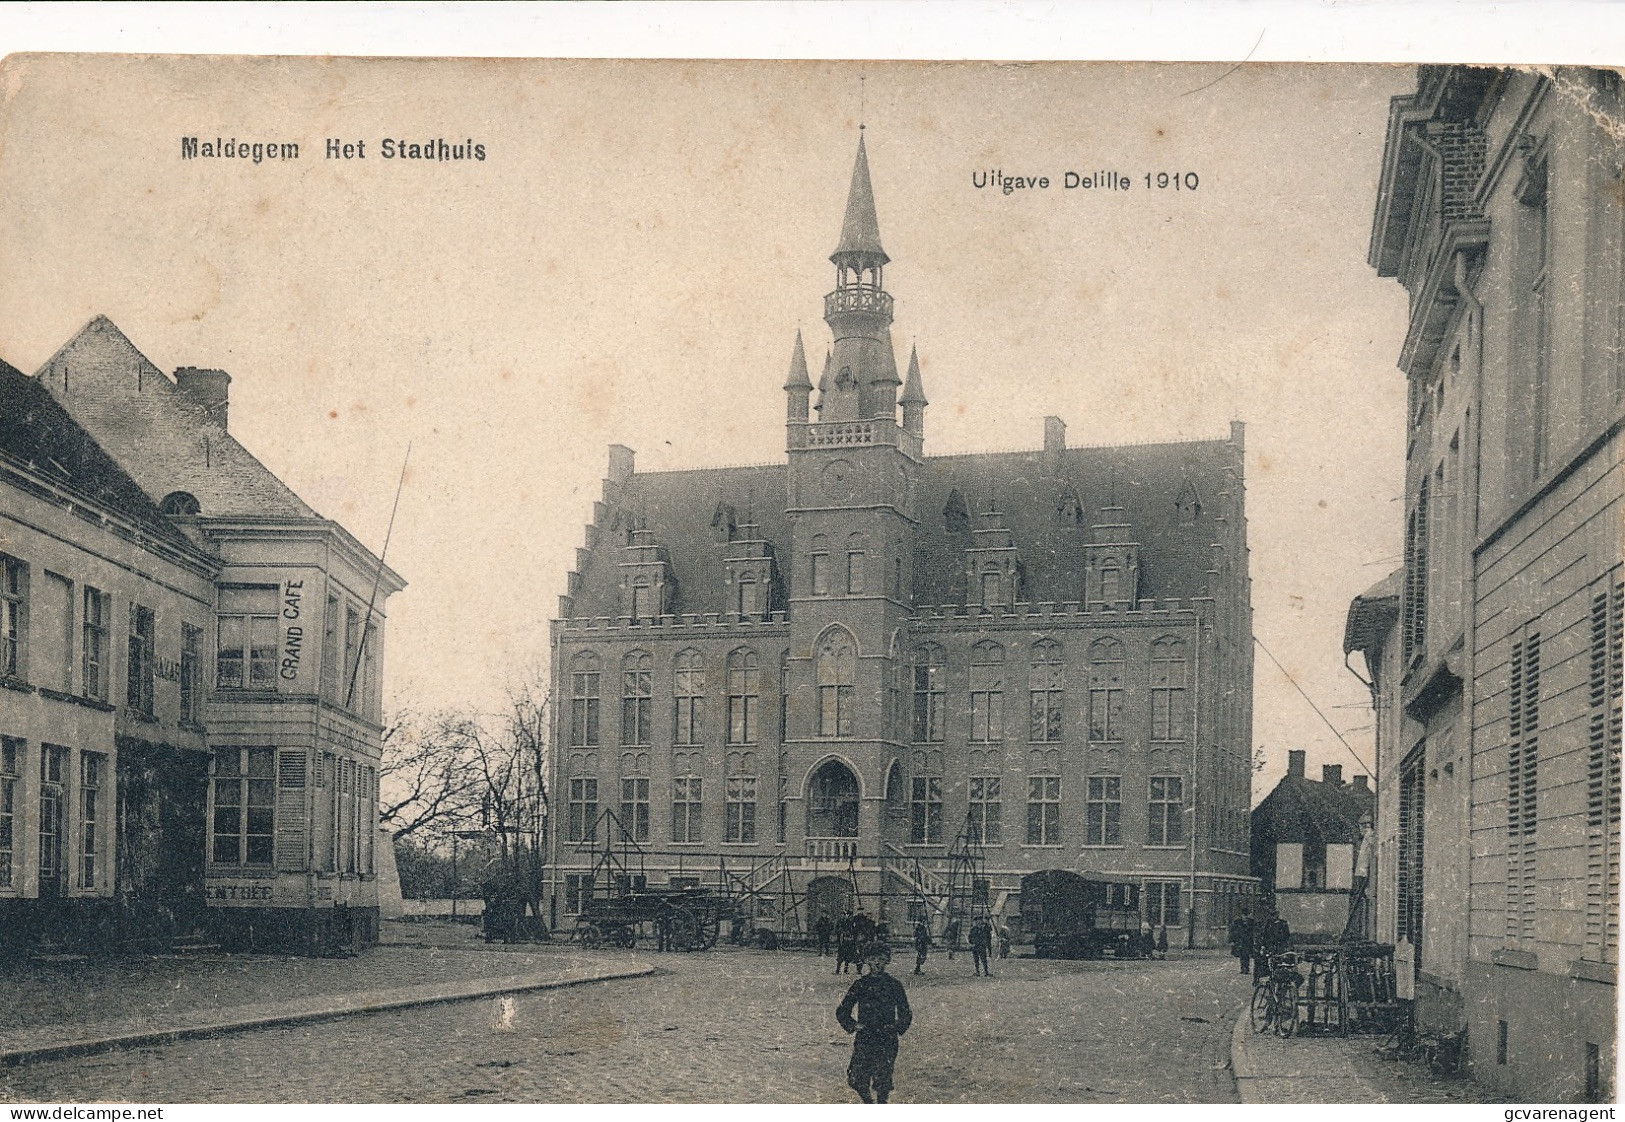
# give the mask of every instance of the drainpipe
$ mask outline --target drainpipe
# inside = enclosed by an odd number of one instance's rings
[[[1194,949],[1196,937],[1196,916],[1197,836],[1199,824],[1198,807],[1198,762],[1200,729],[1199,712],[1201,689],[1201,655],[1204,627],[1198,615],[1193,653],[1192,681],[1190,690],[1192,734],[1191,746],[1191,827],[1189,833],[1189,892],[1188,896],[1187,949]]]

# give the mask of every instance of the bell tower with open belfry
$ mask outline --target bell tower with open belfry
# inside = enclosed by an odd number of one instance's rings
[[[864,139],[861,133],[838,244],[830,259],[836,270],[836,286],[825,298],[825,319],[833,334],[827,369],[809,420],[811,384],[799,335],[787,387],[788,510],[793,546],[785,751],[789,794],[787,842],[812,856],[839,860],[851,853],[875,853],[890,838],[886,799],[901,800],[892,769],[904,756],[907,626],[912,607],[915,516],[912,506],[922,454],[922,424],[906,429],[898,421],[900,379],[891,336],[893,298],[884,288],[883,271],[890,258],[882,247]]]

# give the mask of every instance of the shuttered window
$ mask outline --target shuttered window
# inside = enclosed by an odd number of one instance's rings
[[[1625,614],[1625,587],[1616,571],[1593,588],[1589,626],[1587,820],[1586,958],[1614,963],[1618,962],[1619,860],[1621,725],[1622,618]]]
[[[1537,864],[1536,846],[1540,712],[1541,638],[1539,632],[1527,625],[1519,639],[1513,644],[1509,669],[1508,705],[1506,934],[1508,940],[1521,941],[1533,939]]]
[[[276,819],[276,867],[282,871],[297,872],[304,871],[307,851],[307,752],[302,749],[284,749],[279,753]]]

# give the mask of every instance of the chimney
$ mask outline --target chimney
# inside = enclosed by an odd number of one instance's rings
[[[1289,754],[1288,777],[1304,778],[1305,773],[1305,764],[1306,752],[1302,750],[1291,750]]]
[[[1066,426],[1064,420],[1057,416],[1045,416],[1044,421],[1044,451],[1052,453],[1064,451],[1066,446]]]
[[[228,427],[229,374],[222,370],[191,367],[180,367],[175,370],[176,387],[188,401],[204,410],[207,416],[224,429]]]
[[[630,479],[634,471],[634,451],[626,446],[616,444],[609,446],[609,455],[608,478],[612,483],[623,483]]]
[[[1230,425],[1230,441],[1239,450],[1245,450],[1245,423],[1239,420],[1231,420]]]
[[[1329,785],[1341,787],[1342,783],[1341,765],[1329,765],[1323,765],[1322,774],[1322,782]]]
[[[1369,793],[1368,784],[1368,777],[1363,774],[1359,774],[1352,777],[1351,781],[1353,794],[1364,795]]]

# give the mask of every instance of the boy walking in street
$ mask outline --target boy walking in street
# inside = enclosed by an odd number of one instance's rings
[[[992,930],[990,922],[985,918],[978,918],[971,927],[969,938],[976,974],[982,976],[991,976],[990,963],[992,948]]]
[[[884,944],[870,944],[865,956],[870,972],[854,981],[836,1011],[836,1018],[846,1032],[855,1034],[854,1047],[847,1073],[848,1083],[865,1103],[887,1103],[893,1086],[893,1073],[900,1037],[911,1026],[912,1016],[903,984],[885,971],[892,955]]]
[[[923,916],[916,920],[913,936],[913,940],[916,953],[916,963],[914,969],[914,974],[921,974],[932,944],[928,921]]]

